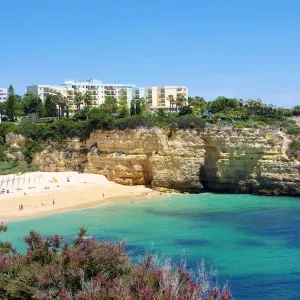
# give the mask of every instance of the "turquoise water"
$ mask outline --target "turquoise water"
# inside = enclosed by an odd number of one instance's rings
[[[270,197],[247,195],[215,194],[206,193],[197,195],[183,195],[171,197],[164,199],[105,206],[62,214],[40,219],[10,223],[5,237],[13,242],[18,249],[24,251],[23,237],[28,233],[30,229],[34,229],[46,236],[55,233],[63,235],[66,240],[72,241],[80,226],[89,227],[88,235],[94,236],[98,239],[118,241],[126,239],[134,258],[142,255],[151,248],[159,254],[166,254],[177,260],[184,255],[192,268],[204,258],[207,264],[218,269],[221,280],[228,280],[236,299],[300,299],[300,199],[288,197]]]

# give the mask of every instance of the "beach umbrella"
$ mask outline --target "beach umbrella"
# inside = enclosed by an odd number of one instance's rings
[[[12,180],[12,187],[13,189],[15,179],[15,174]]]
[[[6,182],[7,184],[6,185],[6,189],[8,187],[9,181],[9,175],[8,178]]]

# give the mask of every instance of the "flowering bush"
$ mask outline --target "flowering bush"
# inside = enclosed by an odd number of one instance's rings
[[[134,299],[149,300],[155,299],[164,300],[183,300],[187,299],[220,300],[226,300],[233,299],[230,292],[226,286],[221,290],[211,279],[211,274],[205,270],[203,261],[198,267],[198,271],[196,275],[187,270],[185,263],[181,263],[180,267],[175,268],[169,259],[159,260],[156,256],[148,255],[145,260],[136,265],[130,262],[128,255],[125,251],[125,244],[106,243],[102,241],[98,242],[91,238],[85,238],[86,229],[82,228],[78,234],[72,247],[63,241],[59,235],[44,239],[35,231],[31,231],[25,240],[28,246],[26,254],[17,253],[8,242],[1,242],[0,247],[0,299],[33,299],[92,300],[109,299],[130,300]],[[0,232],[8,229],[0,223]]]

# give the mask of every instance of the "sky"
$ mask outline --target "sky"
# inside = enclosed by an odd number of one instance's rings
[[[26,85],[43,84],[59,84],[65,79],[98,79],[108,83],[128,83],[143,87],[159,85],[186,85],[191,96],[201,96],[208,100],[212,100],[219,96],[253,99],[261,98],[263,102],[289,108],[300,104],[300,0],[294,0],[168,0],[152,1],[132,0],[89,1],[67,0],[0,0],[0,87],[6,87],[11,83],[19,94],[26,93]]]

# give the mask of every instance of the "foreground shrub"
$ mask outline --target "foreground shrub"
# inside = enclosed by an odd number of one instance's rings
[[[175,268],[168,259],[161,261],[149,254],[145,260],[136,265],[131,263],[125,249],[125,243],[118,244],[98,242],[91,238],[85,238],[86,229],[82,228],[78,234],[72,247],[62,243],[62,238],[58,235],[44,239],[37,233],[33,231],[24,239],[28,246],[26,254],[17,253],[12,247],[10,243],[0,242],[0,299],[79,299],[85,300],[92,299],[124,299],[131,300],[135,299],[150,300],[154,299],[167,300],[204,299],[208,300],[217,299],[227,300],[232,299],[231,294],[226,286],[221,291],[213,280],[214,274],[206,272],[204,263],[200,264],[195,275],[187,270],[185,263]],[[7,227],[0,223],[0,231],[6,231]]]

